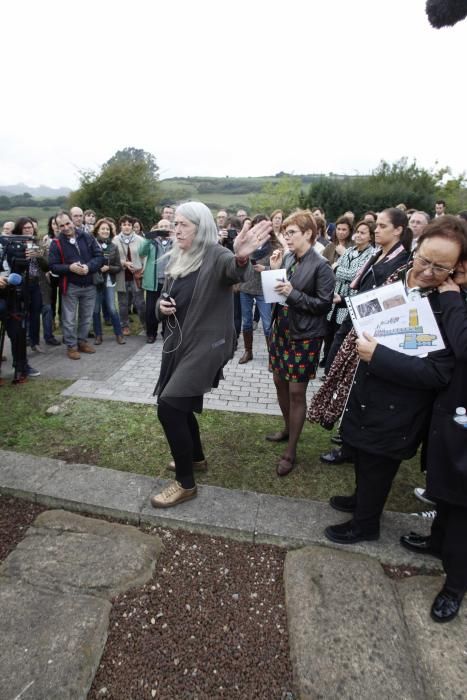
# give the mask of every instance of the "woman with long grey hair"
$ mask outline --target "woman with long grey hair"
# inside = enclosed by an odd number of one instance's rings
[[[268,240],[271,229],[271,223],[265,220],[248,231],[244,230],[235,238],[233,253],[218,243],[217,228],[211,213],[203,203],[189,202],[178,207],[175,216],[175,238],[166,269],[166,280],[156,308],[159,319],[165,319],[163,335],[164,339],[160,376],[154,392],[158,400],[158,417],[165,432],[174,461],[169,466],[175,473],[175,481],[160,493],[151,498],[151,504],[157,508],[173,506],[195,497],[197,492],[193,473],[194,469],[206,471],[207,467],[195,414],[202,411],[203,395],[217,385],[222,376],[222,368],[233,356],[236,340],[233,318],[233,298],[232,285],[242,281],[249,267],[249,255]]]

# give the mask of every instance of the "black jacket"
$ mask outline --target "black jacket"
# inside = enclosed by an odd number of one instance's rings
[[[93,284],[93,273],[97,272],[104,264],[104,257],[94,237],[80,230],[75,232],[75,237],[76,245],[72,244],[67,236],[61,233],[57,239],[53,239],[50,245],[49,252],[49,266],[52,273],[67,278],[68,283],[80,286],[89,286]],[[79,275],[69,271],[71,263],[80,262],[88,266],[89,270],[88,275]],[[63,252],[63,261],[57,241],[58,239]]]
[[[450,384],[438,395],[434,404],[427,449],[427,492],[432,498],[467,507],[467,429],[456,424],[453,419],[457,407],[467,407],[467,297],[456,292],[444,292],[439,295],[446,335],[456,358],[454,371]]]
[[[380,454],[397,460],[408,459],[414,455],[426,434],[433,404],[437,393],[446,388],[451,378],[454,366],[454,357],[449,348],[431,353],[424,357],[409,356],[378,344],[369,364],[363,361],[359,363],[342,421],[341,432],[344,441],[353,447],[372,454]],[[443,335],[442,315],[438,306],[439,293],[434,292],[428,297]]]
[[[296,263],[295,269],[289,279],[293,287],[291,292],[285,301],[289,309],[288,315],[290,336],[291,340],[302,340],[323,337],[326,332],[327,323],[326,316],[331,308],[334,292],[335,280],[334,275],[327,261],[311,247],[299,261],[293,254],[287,254],[284,261],[287,271]],[[274,311],[274,318],[277,313],[278,305],[276,304]]]

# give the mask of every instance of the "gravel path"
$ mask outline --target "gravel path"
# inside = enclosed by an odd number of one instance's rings
[[[220,538],[158,528],[143,528],[161,537],[164,549],[158,561],[153,579],[146,586],[114,598],[106,647],[88,699],[137,700],[156,698],[160,700],[213,700],[228,698],[264,700],[293,700],[294,696],[289,652],[283,581],[283,569],[286,550],[273,546],[247,544]],[[0,559],[5,558],[22,538],[26,529],[44,508],[21,500],[0,496]]]

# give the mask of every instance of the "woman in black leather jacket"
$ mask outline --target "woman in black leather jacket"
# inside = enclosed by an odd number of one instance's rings
[[[283,476],[289,473],[296,465],[296,448],[303,426],[306,410],[306,392],[309,380],[314,378],[326,327],[326,315],[331,308],[334,290],[334,276],[328,262],[312,248],[318,231],[315,221],[310,211],[296,211],[283,222],[283,234],[289,250],[285,255],[281,249],[275,250],[270,259],[271,269],[287,268],[286,279],[278,282],[275,288],[284,298],[284,304],[275,304],[269,349],[270,363],[279,402],[285,425],[283,430],[266,438],[273,442],[287,441],[287,447],[277,466],[277,475]]]

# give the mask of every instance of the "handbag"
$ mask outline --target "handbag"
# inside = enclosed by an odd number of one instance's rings
[[[142,280],[144,271],[143,268],[141,268],[134,271],[133,275],[135,286],[137,289],[141,289],[142,285]]]
[[[96,271],[98,272],[94,272],[92,277],[93,285],[98,286],[103,286],[105,282],[104,276],[102,272],[100,271]]]

